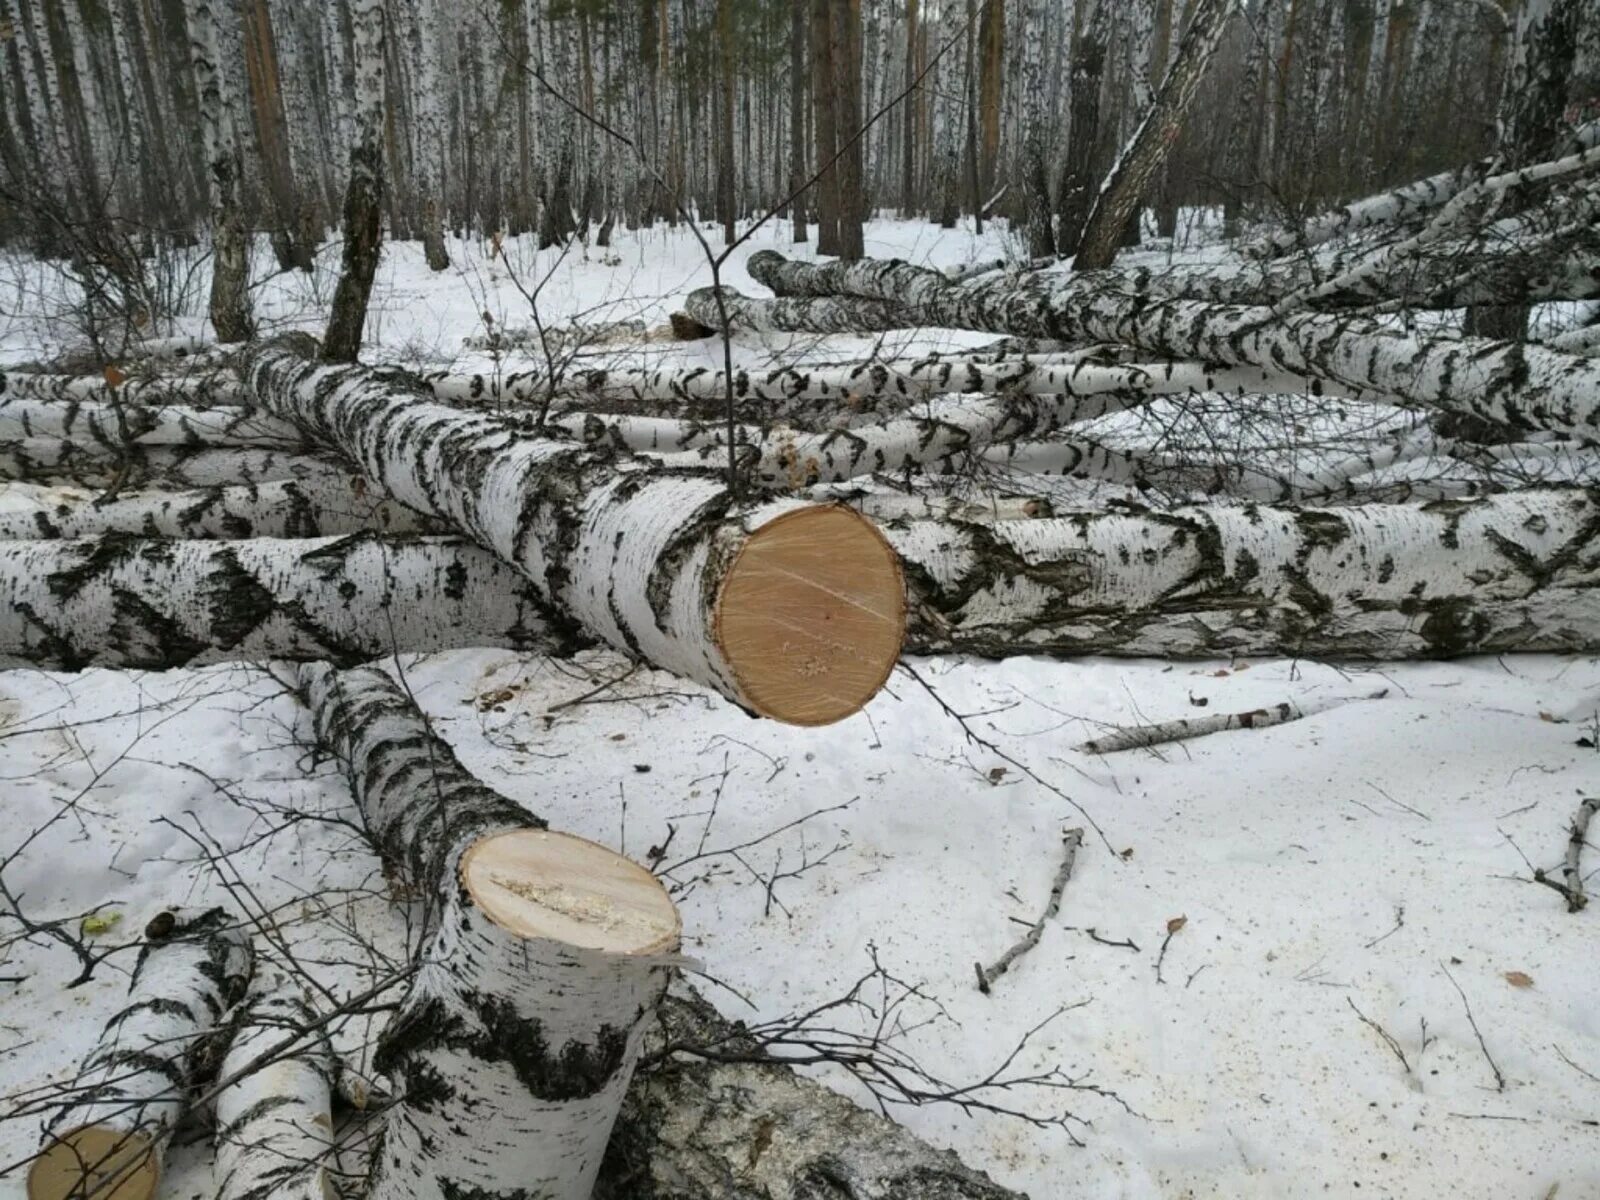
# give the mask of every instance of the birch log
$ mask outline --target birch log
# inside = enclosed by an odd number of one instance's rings
[[[1024,1200],[1021,1196],[964,1165],[955,1153],[930,1146],[878,1112],[868,1111],[776,1058],[765,1058],[756,1042],[697,995],[669,996],[660,1011],[659,1042],[664,1046],[700,1046],[733,1061],[702,1061],[691,1054],[669,1059],[636,1076],[608,1151],[593,1200],[894,1200]]]
[[[894,417],[916,404],[944,396],[999,393],[1027,396],[1078,396],[1121,392],[1161,395],[1209,392],[1318,393],[1328,389],[1302,376],[1263,367],[1212,369],[1201,363],[1165,362],[1114,364],[1087,358],[1025,358],[996,362],[954,359],[940,356],[905,363],[873,362],[809,368],[785,368],[766,373],[734,372],[733,389],[739,417],[752,421],[783,421],[799,427],[828,427]],[[559,384],[558,406],[708,421],[726,420],[726,375],[720,371],[697,369],[686,371],[584,371]],[[436,398],[465,407],[525,406],[545,399],[541,375],[509,375],[497,381],[481,376],[425,375]]]
[[[1263,654],[1356,658],[1433,658],[1505,651],[1593,652],[1600,647],[1600,494],[1590,489],[1527,492],[1414,506],[1375,505],[1326,510],[1210,505],[1162,511],[1131,508],[1024,521],[914,521],[884,527],[906,566],[912,616],[907,647],[927,652],[1102,654],[1179,658]]]
[[[318,1014],[302,995],[304,985],[275,972],[271,981],[252,996],[235,1023],[236,1032],[217,1072],[222,1080],[240,1076],[216,1096],[216,1160],[214,1170],[216,1200],[338,1200],[329,1164],[334,1150],[331,1102],[336,1063],[325,1028],[315,1027]],[[261,1056],[274,1050],[292,1033],[309,1030],[300,1041],[251,1070]]]
[[[1241,366],[1266,366],[1395,397],[1404,402],[1472,415],[1522,429],[1546,429],[1590,434],[1600,426],[1600,361],[1523,344],[1406,333],[1373,318],[1311,312],[1278,318],[1269,308],[1217,305],[1186,301],[1152,302],[1126,296],[1113,289],[1088,289],[1071,277],[952,285],[933,273],[892,260],[853,262],[845,282],[857,294],[896,294],[916,323],[1086,341],[1110,341],[1175,358]],[[730,314],[762,306],[737,295]],[[765,302],[825,308],[831,300]],[[701,294],[691,295],[691,310],[709,316]],[[806,264],[786,263],[783,270],[804,277]]]
[[[98,444],[45,438],[0,441],[0,479],[46,485],[74,482],[103,489],[116,479],[124,490],[167,488],[189,489],[286,480],[348,481],[353,473],[336,461],[308,453],[251,447],[137,446],[113,448]]]
[[[905,618],[899,564],[875,527],[849,510],[781,500],[745,507],[735,504],[716,474],[659,470],[567,443],[533,438],[504,421],[451,409],[421,399],[420,387],[354,367],[318,367],[280,344],[257,351],[250,369],[251,390],[263,407],[300,425],[317,440],[337,450],[389,496],[425,514],[442,517],[527,575],[553,612],[633,657],[712,687],[751,710],[796,724],[824,724],[855,713],[883,684],[898,654]]]
[[[365,827],[378,849],[437,906],[432,939],[408,994],[382,1038],[374,1064],[404,1086],[403,1096],[387,1116],[368,1194],[371,1200],[538,1196],[556,1200],[587,1200],[642,1044],[647,1019],[665,991],[681,931],[676,909],[653,874],[593,842],[547,831],[541,821],[471,777],[430,729],[410,699],[388,676],[370,668],[341,672],[321,666],[306,668],[301,679],[319,739],[345,761]]]
[[[79,376],[18,371],[0,373],[0,398],[60,401],[73,400],[106,403],[113,400],[152,407],[163,405],[239,405],[244,401],[242,386],[236,374],[230,371],[207,372],[180,376],[125,380],[114,386],[102,375]]]
[[[523,577],[474,545],[450,539],[327,538],[310,540],[176,541],[109,535],[89,540],[0,542],[0,662],[69,670],[97,666],[163,669],[225,660],[316,659],[351,664],[398,652],[424,652],[466,646],[503,646],[566,653],[585,643],[572,629],[550,618]]]
[[[57,401],[0,398],[0,440],[57,438],[75,444],[91,445],[114,451],[129,445],[282,448],[300,447],[306,439],[294,426],[248,407],[208,409],[185,406],[149,406],[76,400]]]
[[[285,480],[174,491],[166,490],[126,493],[110,501],[100,501],[94,492],[79,488],[10,484],[6,499],[33,503],[31,508],[8,506],[0,511],[0,540],[78,539],[118,533],[150,538],[231,539],[258,538],[310,538],[361,533],[419,534],[443,532],[443,525],[393,502],[374,497],[363,479],[324,476],[301,480]]]
[[[159,1188],[165,1148],[189,1101],[188,1091],[215,1049],[213,1036],[226,1011],[243,995],[253,964],[248,936],[232,925],[224,909],[170,910],[157,915],[145,928],[145,941],[135,967],[126,1006],[109,1020],[98,1044],[85,1061],[60,1110],[48,1120],[42,1149],[28,1172],[28,1200],[149,1200]]]

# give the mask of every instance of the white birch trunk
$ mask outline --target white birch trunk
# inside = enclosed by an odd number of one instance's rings
[[[584,642],[549,617],[519,575],[473,545],[450,539],[325,538],[304,540],[176,541],[109,535],[82,541],[0,541],[0,662],[70,670],[94,666],[163,669],[221,661],[322,660],[352,664],[395,653],[502,645],[564,654]]]
[[[74,400],[106,403],[116,398],[124,403],[151,406],[167,404],[212,405],[238,405],[244,403],[243,391],[236,375],[229,371],[168,378],[128,379],[117,385],[110,384],[102,375],[77,376],[28,372],[0,372],[0,398],[59,401]]]
[[[223,1080],[245,1071],[241,1078],[221,1090],[216,1097],[216,1159],[214,1169],[217,1200],[338,1200],[330,1166],[334,1148],[331,1099],[336,1062],[324,1028],[308,1033],[290,1049],[277,1053],[265,1065],[249,1070],[263,1054],[271,1052],[296,1030],[309,1028],[317,1019],[317,1012],[303,997],[304,985],[280,975],[251,999],[238,1017],[234,1037],[217,1073]]]
[[[1115,286],[1089,286],[1076,277],[952,284],[938,274],[892,261],[850,263],[842,282],[854,296],[895,296],[914,323],[1072,340],[1114,342],[1170,357],[1234,365],[1261,365],[1388,395],[1407,403],[1465,413],[1521,429],[1543,429],[1585,434],[1600,426],[1600,364],[1588,358],[1517,344],[1406,333],[1372,318],[1318,313],[1276,317],[1271,309],[1184,301],[1150,302],[1124,294]],[[763,307],[734,293],[729,315]],[[810,275],[803,264],[787,263],[782,271],[799,280]],[[714,304],[690,306],[697,320],[709,316]],[[766,304],[800,306],[828,301],[778,300]]]
[[[382,1038],[374,1065],[404,1084],[404,1093],[388,1116],[372,1170],[371,1200],[538,1196],[559,1200],[588,1200],[647,1026],[677,960],[679,919],[664,890],[650,873],[596,844],[545,831],[543,822],[474,779],[432,732],[408,696],[384,674],[369,668],[338,672],[320,666],[305,669],[301,677],[319,740],[345,761],[364,826],[379,852],[436,904],[434,932],[410,991]]]
[[[346,480],[353,474],[338,462],[301,453],[245,447],[133,446],[113,450],[98,444],[57,439],[23,439],[0,443],[0,479],[54,486],[64,483],[103,488],[118,484],[122,490],[203,488],[286,480]]]
[[[218,9],[233,17],[228,0],[194,0],[187,11],[191,50],[211,204],[214,260],[209,312],[218,339],[223,342],[244,342],[254,334],[248,292],[250,251],[249,238],[242,216],[240,192],[240,159],[234,135],[227,70],[218,29]]]
[[[216,1047],[214,1037],[228,1009],[243,996],[253,965],[249,936],[232,925],[224,909],[204,911],[174,910],[161,913],[148,924],[125,1007],[108,1022],[97,1046],[84,1062],[61,1108],[47,1122],[42,1150],[28,1171],[28,1200],[66,1200],[70,1197],[115,1195],[118,1200],[149,1200],[159,1186],[165,1149],[178,1122],[189,1107],[189,1088]]]
[[[78,539],[118,533],[153,538],[221,539],[330,537],[370,532],[388,534],[439,534],[444,526],[396,503],[378,498],[361,477],[316,476],[305,480],[275,480],[252,485],[227,485],[181,491],[135,492],[105,502],[89,489],[12,484],[6,488],[6,500],[15,502],[0,510],[0,540]]]
[[[906,565],[913,612],[908,645],[924,651],[1137,655],[1187,657],[1268,654],[1369,658],[1439,657],[1505,651],[1594,652],[1600,643],[1600,500],[1591,490],[1522,493],[1426,506],[1376,506],[1323,510],[1213,505],[1164,511],[1094,512],[1021,522],[913,522],[885,527]]]
[[[752,710],[798,723],[824,723],[851,714],[881,686],[897,655],[903,613],[897,563],[874,529],[852,513],[787,501],[737,508],[716,475],[665,472],[565,443],[532,438],[503,421],[430,404],[398,380],[355,368],[317,368],[290,350],[270,346],[256,354],[250,372],[252,391],[264,408],[294,422],[339,452],[391,497],[427,515],[442,517],[527,575],[554,611],[629,655],[712,687]]]
[[[0,399],[0,441],[57,438],[67,442],[115,450],[128,446],[192,446],[279,449],[305,448],[305,438],[293,425],[248,407],[208,409],[169,405],[154,407],[115,401],[107,402]]]

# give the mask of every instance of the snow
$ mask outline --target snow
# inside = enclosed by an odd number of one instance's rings
[[[905,671],[860,715],[821,730],[759,722],[702,688],[599,652],[563,662],[499,651],[457,651],[404,662],[407,684],[468,767],[560,828],[669,866],[684,856],[765,841],[674,869],[686,948],[722,986],[699,982],[730,1017],[769,1018],[835,998],[869,967],[869,952],[927,995],[905,1044],[930,1071],[954,1083],[983,1078],[1045,1017],[1012,1069],[1029,1073],[1055,1066],[1120,1096],[1027,1089],[991,1100],[1088,1121],[1065,1130],[933,1106],[894,1115],[1033,1197],[1600,1196],[1600,904],[1574,915],[1527,868],[1558,864],[1577,802],[1600,786],[1600,659],[1540,656],[1392,665],[1379,672],[1282,660],[1257,663],[920,659],[912,667],[994,750],[979,744]],[[221,666],[177,673],[0,674],[0,776],[6,789],[3,879],[35,921],[120,916],[90,947],[127,942],[163,904],[219,904],[272,919],[321,989],[347,997],[396,970],[413,935],[358,832],[345,783],[307,747],[308,717],[267,667]],[[21,941],[0,923],[0,1119],[0,1199],[18,1195],[41,1120],[14,1107],[69,1077],[124,991],[131,954],[113,955],[76,989],[77,960],[58,943]],[[507,269],[474,244],[450,240],[451,270],[432,276],[416,243],[385,248],[367,357],[477,371],[496,362],[460,340],[528,317]],[[710,277],[687,235],[618,233],[616,250],[568,254],[539,293],[547,321],[662,320],[680,297]],[[1099,759],[1073,748],[1109,726],[1372,695],[1296,722]],[[741,338],[740,362],[900,353],[989,339],[922,330],[877,338]],[[1005,236],[878,221],[868,228],[867,251],[948,266],[1006,252]],[[986,997],[975,988],[974,963],[996,960],[1043,910],[1065,829],[1091,822],[1057,918]],[[275,276],[257,295],[269,328],[316,327],[328,277]],[[201,1134],[172,1153],[165,1196],[205,1194],[211,1154]],[[713,361],[711,344],[597,348],[608,364]],[[34,359],[52,348],[45,331],[13,319],[0,336],[5,361]],[[360,1062],[382,1013],[336,1028],[337,1049]],[[725,278],[744,290],[747,253],[788,242],[778,226],[736,251]],[[556,255],[512,251],[523,283],[544,277]],[[1355,1010],[1395,1037],[1410,1071]],[[199,316],[172,332],[203,333]]]

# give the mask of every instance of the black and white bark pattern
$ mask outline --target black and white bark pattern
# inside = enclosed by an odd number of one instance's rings
[[[438,903],[432,939],[404,1002],[383,1036],[374,1065],[397,1081],[404,1093],[389,1115],[373,1162],[372,1198],[550,1197],[554,1200],[584,1200],[591,1195],[611,1128],[643,1043],[645,1019],[663,995],[671,968],[661,956],[611,954],[540,937],[521,938],[484,915],[458,880],[460,858],[473,844],[498,832],[543,828],[544,823],[474,779],[430,729],[406,693],[385,674],[369,668],[341,672],[311,666],[301,676],[319,740],[344,759],[368,834],[379,851]]]
[[[331,1164],[334,1148],[331,1100],[337,1064],[324,1027],[318,1025],[318,1011],[304,998],[305,985],[275,971],[270,983],[258,985],[234,1022],[235,1034],[217,1072],[221,1079],[236,1079],[216,1094],[216,1160],[214,1170],[217,1200],[335,1200]],[[308,1030],[287,1050],[278,1049],[288,1037]],[[264,1066],[256,1063],[265,1053],[271,1056]]]
[[[295,426],[247,406],[210,409],[181,406],[150,407],[125,403],[102,403],[80,400],[59,401],[0,398],[0,441],[58,438],[70,443],[92,445],[116,452],[129,445],[240,447],[286,449],[303,447],[307,441]]]
[[[951,284],[936,273],[891,260],[852,262],[843,283],[856,295],[895,295],[916,323],[1078,341],[1114,342],[1178,359],[1283,370],[1389,396],[1417,405],[1464,413],[1521,429],[1548,429],[1592,435],[1600,426],[1600,361],[1528,345],[1407,333],[1374,318],[1318,313],[1277,316],[1271,309],[1184,301],[1153,302],[1085,284],[1088,276]],[[755,309],[769,318],[775,305],[827,307],[829,299],[759,302],[736,296],[729,316]],[[788,263],[785,270],[804,277],[806,264]]]
[[[228,17],[234,15],[222,0],[194,0],[187,16],[212,215],[213,265],[209,312],[217,338],[223,342],[243,342],[253,335],[249,295],[250,239],[245,226],[240,191],[241,161],[233,131],[231,107],[225,91],[232,75],[223,61],[218,34],[218,8]]]
[[[1290,373],[1254,367],[1211,370],[1201,363],[1109,363],[1093,352],[1076,355],[999,359],[934,356],[905,363],[872,362],[734,373],[733,391],[740,418],[756,422],[781,421],[800,427],[837,427],[893,417],[915,404],[942,396],[1001,393],[1028,396],[1057,396],[1125,392],[1155,395],[1209,392],[1295,392],[1324,390],[1314,382]],[[634,415],[714,421],[726,419],[726,376],[722,371],[696,369],[687,371],[601,370],[578,373],[557,383],[557,406]],[[501,377],[425,375],[437,398],[466,407],[542,404],[547,395],[541,373]]]
[[[209,488],[236,484],[291,480],[347,481],[354,473],[336,460],[303,452],[244,447],[138,446],[116,448],[94,443],[35,438],[0,442],[0,479],[46,485],[73,483],[102,489],[117,481],[121,490]]]
[[[584,642],[547,616],[524,579],[491,555],[458,540],[356,537],[303,540],[173,541],[112,535],[86,540],[0,542],[0,662],[73,670],[93,665],[161,669],[225,660],[316,659],[351,664],[398,652],[424,652],[466,646],[505,646],[561,653]]]
[[[778,500],[747,508],[736,507],[719,476],[697,471],[674,472],[616,459],[606,452],[529,436],[512,424],[486,415],[467,414],[422,399],[422,388],[354,367],[317,367],[288,348],[263,347],[250,368],[251,389],[264,408],[298,423],[320,442],[335,448],[388,495],[420,512],[441,517],[526,574],[553,612],[621,651],[742,700],[741,689],[717,640],[713,597],[749,533],[802,503]]]
[[[1596,651],[1600,635],[1600,492],[1573,490],[1523,492],[1475,500],[1321,509],[1210,505],[1162,511],[1131,508],[1011,522],[913,521],[884,527],[906,566],[912,613],[907,647],[1002,656],[1016,653],[1109,654],[1185,657],[1267,654],[1371,658],[1441,657],[1499,651]]]
[[[60,1154],[84,1173],[85,1195],[109,1194],[124,1177],[150,1163],[158,1178],[166,1144],[189,1105],[191,1084],[216,1068],[219,1029],[228,1010],[243,996],[252,971],[253,957],[247,932],[235,926],[225,909],[198,910],[173,909],[158,914],[148,923],[125,1006],[108,1021],[97,1045],[83,1063],[62,1107],[47,1120],[43,1145],[45,1156],[36,1162],[35,1171],[49,1170]],[[73,1161],[72,1134],[95,1128],[132,1139],[126,1149],[102,1150],[103,1161]],[[127,1153],[139,1146],[138,1157],[130,1161]]]
[[[92,491],[69,487],[31,488],[20,498],[33,501],[33,508],[8,507],[0,512],[0,540],[78,539],[118,533],[150,538],[233,539],[258,538],[310,538],[370,532],[392,534],[435,534],[444,532],[444,525],[393,502],[373,497],[371,488],[358,476],[343,478],[320,476],[302,480],[286,480],[175,491],[165,490],[127,493],[105,502]],[[18,490],[29,485],[11,485]]]
[[[758,1044],[693,993],[669,996],[661,1007],[661,1027],[654,1040],[666,1046],[700,1046],[737,1061],[701,1061],[690,1055],[668,1059],[637,1075],[624,1105],[593,1200],[1022,1200],[1019,1195],[964,1165],[952,1151],[935,1149],[879,1113],[868,1111],[776,1059],[763,1060]]]
[[[167,405],[222,406],[244,404],[243,388],[235,372],[226,370],[201,372],[181,376],[127,379],[113,386],[103,375],[80,376],[17,371],[0,373],[0,398],[107,403],[116,400],[125,404],[152,407]]]

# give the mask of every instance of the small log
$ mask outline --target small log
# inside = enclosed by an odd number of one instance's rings
[[[167,910],[149,922],[130,986],[128,1004],[109,1020],[98,1044],[85,1061],[60,1110],[47,1122],[42,1149],[28,1171],[28,1200],[149,1200],[159,1188],[166,1145],[188,1104],[190,1086],[211,1067],[216,1048],[213,1036],[225,1012],[245,993],[254,961],[248,938],[220,908],[203,911]]]
[[[290,1033],[313,1026],[318,1015],[291,978],[278,976],[251,999],[235,1024],[237,1031],[217,1073],[223,1080],[245,1072],[216,1096],[216,1158],[214,1173],[217,1200],[337,1200],[330,1165],[334,1148],[331,1100],[336,1063],[325,1028],[314,1028],[298,1043],[251,1071],[256,1060],[282,1043]]]

